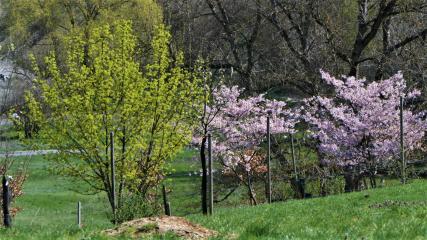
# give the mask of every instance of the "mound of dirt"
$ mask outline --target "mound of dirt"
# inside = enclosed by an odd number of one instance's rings
[[[197,225],[192,223],[185,219],[180,217],[168,216],[164,216],[160,217],[155,217],[143,218],[125,222],[113,229],[109,229],[102,232],[109,236],[113,237],[123,235],[131,236],[137,238],[145,235],[158,234],[172,233],[176,235],[185,239],[195,239],[199,240],[208,238],[216,235],[216,232]]]

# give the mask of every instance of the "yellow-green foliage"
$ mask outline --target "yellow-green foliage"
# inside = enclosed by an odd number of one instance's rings
[[[68,32],[75,28],[84,27],[94,23],[99,25],[121,19],[130,20],[134,22],[135,29],[138,28],[138,32],[150,29],[161,22],[162,18],[162,10],[155,0],[130,0],[126,1],[120,0],[45,0],[41,1],[29,0],[4,0],[0,6],[3,8],[9,34],[13,38],[25,39],[31,33],[41,31],[45,34],[56,32]]]
[[[9,44],[17,47],[15,50],[19,52],[18,58],[25,58],[29,48],[38,57],[44,56],[50,51],[54,50],[65,55],[64,44],[64,38],[69,35],[77,32],[87,32],[89,28],[96,26],[101,26],[107,23],[111,23],[117,20],[129,20],[133,22],[133,28],[140,44],[150,38],[154,27],[162,22],[162,10],[158,3],[154,0],[44,0],[40,1],[36,0],[2,0],[0,7],[3,12],[0,21],[0,28],[4,28],[4,31],[8,37],[4,44]],[[21,59],[15,59],[22,67],[28,61],[20,62]],[[57,56],[58,61],[64,60]]]
[[[191,131],[202,101],[202,81],[183,68],[182,53],[172,62],[169,52],[170,33],[160,24],[154,31],[154,37],[152,41],[152,54],[144,56],[143,60],[136,58],[138,50],[135,36],[130,22],[122,20],[110,25],[91,28],[89,37],[77,32],[66,40],[67,52],[65,66],[58,66],[54,54],[44,60],[48,68],[44,71],[36,68],[37,76],[35,92],[26,94],[32,118],[41,125],[40,137],[49,147],[60,150],[60,154],[52,157],[58,168],[62,173],[83,179],[96,189],[109,191],[110,185],[109,174],[110,170],[108,152],[109,145],[108,136],[112,130],[115,134],[115,158],[117,162],[117,176],[119,188],[145,193],[159,182],[164,172],[164,166],[190,139]],[[150,62],[144,66],[139,62]]]

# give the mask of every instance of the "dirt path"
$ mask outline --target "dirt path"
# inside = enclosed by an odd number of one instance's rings
[[[6,153],[0,153],[0,157],[12,157],[27,156],[42,155],[53,154],[58,153],[58,150],[31,150],[29,151],[17,151]]]

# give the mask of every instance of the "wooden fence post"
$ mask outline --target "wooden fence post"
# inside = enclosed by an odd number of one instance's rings
[[[210,133],[208,135],[208,165],[209,183],[209,198],[210,202],[209,207],[209,214],[212,215],[213,213],[213,179],[212,152],[212,137]]]
[[[171,205],[169,201],[168,200],[167,205],[168,216],[172,216],[171,209]]]
[[[4,226],[8,228],[12,226],[12,222],[10,214],[10,209],[11,195],[10,191],[9,182],[5,175],[4,177],[3,175],[2,183],[3,193],[3,203],[3,218]]]
[[[82,202],[78,201],[77,206],[77,223],[79,228],[83,227],[82,226],[81,221],[81,203]]]
[[[117,223],[116,214],[116,202],[115,183],[115,168],[114,149],[114,132],[110,132],[110,156],[111,164],[110,162],[111,168],[111,197],[112,201],[113,219],[113,223],[115,224]]]
[[[170,216],[171,216],[170,203],[167,198],[167,194],[165,186],[163,185],[162,191],[163,195],[163,201],[164,205],[165,215]]]

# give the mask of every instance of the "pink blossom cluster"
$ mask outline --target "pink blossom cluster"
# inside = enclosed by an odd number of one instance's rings
[[[262,142],[266,141],[267,133],[267,117],[270,116],[270,130],[271,134],[277,134],[290,133],[294,132],[294,127],[298,119],[298,114],[294,113],[286,108],[286,102],[266,99],[263,94],[251,97],[242,98],[243,89],[239,89],[236,85],[230,88],[222,85],[213,91],[213,102],[208,108],[208,112],[211,112],[214,116],[211,121],[210,130],[213,136],[213,151],[216,157],[222,160],[226,170],[235,170],[242,167],[246,172],[255,171],[262,171],[265,160],[264,154],[260,152],[260,146]]]
[[[341,166],[356,166],[372,164],[386,164],[399,156],[400,148],[400,133],[399,108],[401,95],[407,101],[420,95],[419,90],[407,91],[405,80],[400,72],[388,79],[369,83],[364,79],[358,79],[354,77],[343,77],[343,80],[336,78],[325,72],[321,71],[322,78],[335,89],[335,95],[331,97],[324,97],[318,96],[305,99],[305,108],[302,117],[312,128],[313,136],[319,141],[318,150],[322,154],[324,162]],[[406,149],[410,151],[421,148],[427,124],[424,118],[425,113],[415,113],[405,108],[403,113],[404,123],[404,144]]]

